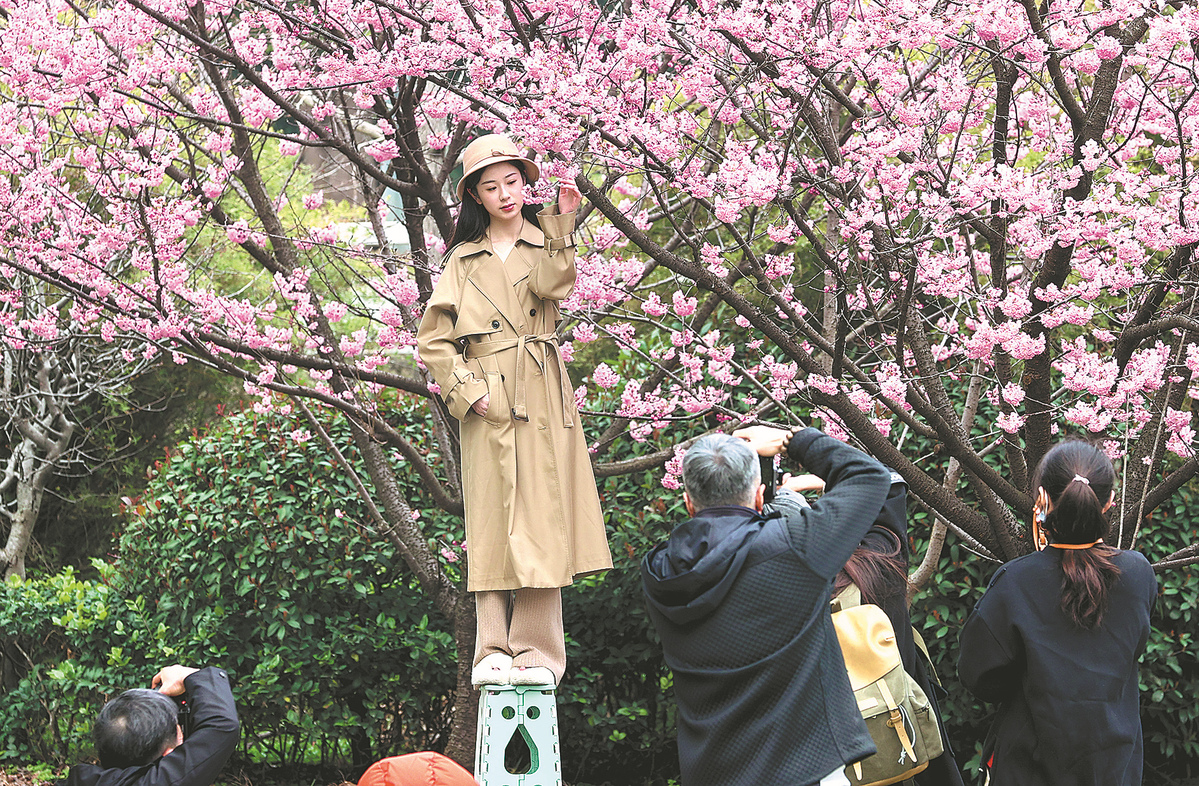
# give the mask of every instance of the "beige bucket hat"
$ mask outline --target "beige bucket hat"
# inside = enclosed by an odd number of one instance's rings
[[[528,184],[538,180],[540,172],[537,164],[522,154],[516,146],[507,136],[500,134],[491,134],[476,139],[465,148],[462,155],[463,173],[456,187],[456,193],[459,200],[463,200],[465,181],[468,176],[493,164],[505,161],[519,161],[523,167]]]

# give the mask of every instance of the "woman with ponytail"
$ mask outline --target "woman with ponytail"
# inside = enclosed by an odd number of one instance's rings
[[[979,698],[1001,706],[984,745],[983,762],[993,786],[1075,785],[1133,786],[1141,784],[1143,762],[1138,687],[1138,661],[1145,648],[1158,584],[1144,555],[1106,546],[1107,512],[1114,503],[1115,470],[1105,453],[1083,440],[1059,443],[1045,455],[1034,476],[1034,540],[1039,550],[1001,566],[961,632],[958,671],[964,685]]]

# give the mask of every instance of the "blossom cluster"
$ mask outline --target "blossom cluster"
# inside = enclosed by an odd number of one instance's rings
[[[833,2],[628,0],[625,4],[417,0],[398,6],[373,0],[336,0],[308,5],[204,3],[204,10],[167,0],[101,4],[86,17],[61,0],[9,0],[0,46],[0,231],[8,293],[28,274],[63,288],[102,337],[139,336],[148,351],[198,357],[242,378],[254,394],[301,391],[337,407],[370,409],[381,386],[431,390],[410,376],[414,332],[453,225],[452,169],[466,130],[508,132],[542,162],[536,198],[553,199],[552,179],[578,178],[595,206],[581,228],[576,285],[561,305],[575,349],[612,342],[604,362],[588,369],[584,405],[630,420],[632,438],[645,440],[677,419],[812,407],[833,431],[854,423],[889,438],[931,421],[928,413],[976,380],[986,389],[975,448],[1029,436],[1027,428],[1076,428],[1193,456],[1196,424],[1188,420],[1199,362],[1191,255],[1199,236],[1199,192],[1194,175],[1199,118],[1194,50],[1199,10],[1131,1],[1057,4],[1049,17],[1015,0]],[[330,150],[367,198],[369,239],[315,219],[333,200],[332,186],[291,185],[304,157]],[[21,347],[56,329],[47,314],[4,319],[5,341]],[[378,227],[403,225],[412,253],[392,254]]]

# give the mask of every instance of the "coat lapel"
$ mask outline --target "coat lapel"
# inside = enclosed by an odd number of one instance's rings
[[[521,332],[521,327],[524,323],[519,289],[526,281],[545,242],[544,233],[532,222],[526,222],[516,245],[510,253],[507,262],[501,261],[492,249],[490,241],[486,236],[473,243],[463,244],[461,254],[463,259],[471,258],[471,267],[467,279],[501,314],[510,324],[514,331]]]
[[[526,280],[545,242],[543,232],[531,222],[526,222],[517,243],[509,257],[509,262],[507,266],[514,289]]]
[[[485,236],[480,240],[463,246],[461,254],[463,259],[470,258],[470,266],[466,281],[495,307],[516,332],[519,323],[520,305],[513,288],[513,284],[505,268],[504,264],[493,251],[489,240]]]

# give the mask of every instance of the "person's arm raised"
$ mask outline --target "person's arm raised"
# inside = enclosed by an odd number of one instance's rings
[[[128,786],[211,786],[237,746],[240,730],[236,708],[226,671],[212,667],[198,670],[192,669],[182,679],[192,718],[192,728],[181,744],[162,757],[139,778]],[[175,687],[177,673],[169,673],[173,668],[184,669],[188,667],[168,667],[156,676],[155,683],[161,691],[163,686]]]
[[[557,205],[546,208],[537,215],[545,238],[545,252],[530,272],[528,282],[529,290],[538,297],[548,300],[560,300],[569,296],[574,287],[577,276],[575,261],[575,241],[574,236],[576,213],[582,201],[582,195],[573,184],[564,183],[560,185]]]
[[[886,499],[891,483],[891,473],[874,458],[813,428],[807,428],[795,434],[785,446],[790,456],[800,461],[807,470],[825,481],[825,491],[799,519],[788,522],[793,545],[814,572],[831,580],[842,567],[872,525]]]

